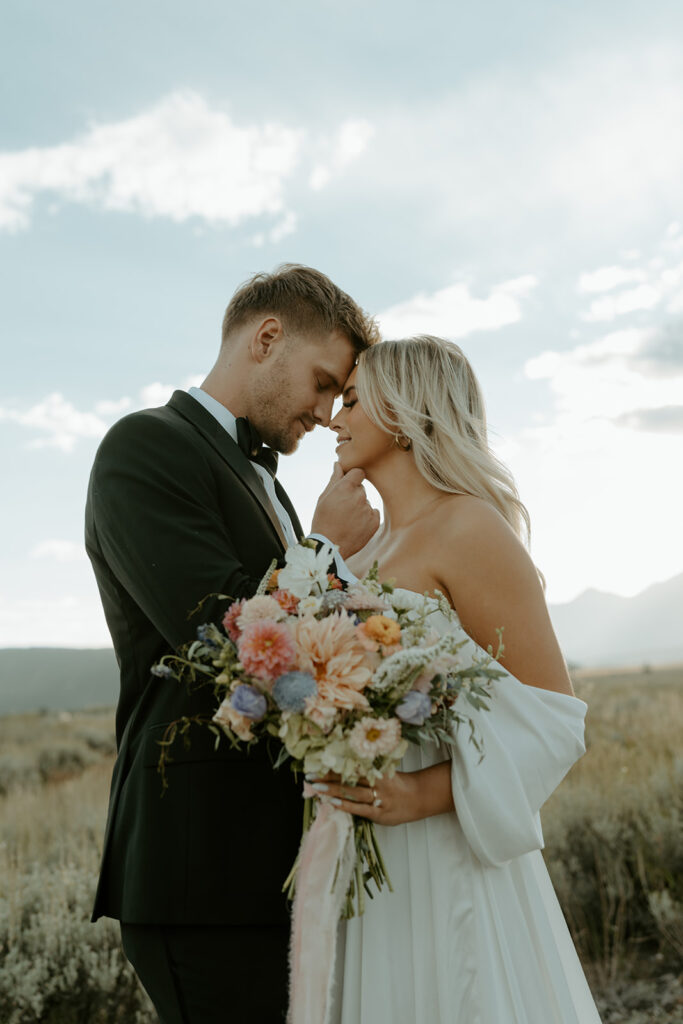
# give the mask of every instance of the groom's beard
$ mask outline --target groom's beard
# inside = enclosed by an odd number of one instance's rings
[[[298,446],[300,435],[304,428],[302,421],[294,412],[295,402],[288,373],[289,368],[286,363],[260,383],[254,394],[254,405],[255,413],[250,414],[250,419],[259,431],[264,444],[283,454],[291,454]]]

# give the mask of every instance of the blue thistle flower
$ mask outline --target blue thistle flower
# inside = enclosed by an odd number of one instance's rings
[[[170,666],[160,663],[154,665],[150,670],[151,674],[159,678],[169,679],[175,677],[175,674]]]
[[[396,716],[408,724],[421,726],[431,713],[431,700],[428,695],[416,690],[410,690],[396,708]]]
[[[306,698],[315,695],[317,691],[317,686],[314,677],[308,672],[292,671],[283,674],[276,681],[272,692],[275,700],[281,710],[299,712],[304,710]]]
[[[265,696],[256,688],[247,684],[241,684],[233,691],[230,702],[233,709],[248,718],[257,721],[263,718],[267,710],[267,702]]]
[[[198,639],[210,647],[216,647],[217,645],[215,639],[214,632],[215,628],[209,624],[202,624],[197,627],[196,634]]]

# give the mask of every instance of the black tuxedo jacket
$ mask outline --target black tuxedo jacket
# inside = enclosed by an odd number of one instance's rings
[[[162,655],[195,638],[197,624],[220,620],[227,603],[211,599],[193,619],[187,615],[209,593],[251,597],[273,558],[282,558],[286,540],[257,472],[219,423],[187,393],[176,391],[166,407],[134,413],[117,422],[102,441],[92,469],[86,508],[86,547],[94,569],[120,669],[121,686],[116,718],[118,755],[114,769],[101,870],[92,920],[104,914],[131,923],[180,924],[284,924],[289,917],[281,888],[296,855],[301,831],[301,788],[286,765],[274,772],[266,745],[258,744],[249,755],[232,749],[225,739],[214,752],[214,737],[205,727],[191,730],[189,751],[179,739],[172,747],[165,794],[156,768],[165,726],[184,715],[209,714],[216,705],[210,686],[189,694],[184,684],[151,676],[150,668]],[[277,491],[300,535],[301,526],[283,489]]]

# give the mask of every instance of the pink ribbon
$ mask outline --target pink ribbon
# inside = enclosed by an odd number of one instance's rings
[[[302,840],[293,909],[290,945],[290,999],[287,1024],[329,1024],[334,982],[338,924],[355,864],[355,849],[352,816],[327,803],[319,803],[316,819]],[[311,789],[304,786],[304,796],[313,795]]]

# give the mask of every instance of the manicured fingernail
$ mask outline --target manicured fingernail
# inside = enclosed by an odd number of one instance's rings
[[[310,773],[306,773],[304,777],[306,781],[310,782],[316,777],[314,773],[308,772]]]
[[[342,802],[339,798],[322,795],[318,796],[316,793],[315,799],[321,804],[330,804],[336,806],[341,806]]]
[[[311,787],[319,792],[327,792],[329,788],[327,784],[318,782],[314,783]]]

